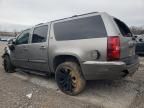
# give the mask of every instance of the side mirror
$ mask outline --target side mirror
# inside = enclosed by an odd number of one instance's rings
[[[140,37],[139,42],[143,42],[143,39],[141,38]]]
[[[9,49],[13,51],[15,48],[16,43],[15,39],[11,39],[13,40],[9,40],[8,45]]]
[[[16,40],[17,39],[13,38],[8,40],[8,44],[15,44],[16,42]]]

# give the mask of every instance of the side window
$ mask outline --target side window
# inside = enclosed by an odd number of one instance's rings
[[[37,43],[46,42],[48,30],[48,26],[47,25],[45,26],[36,27],[33,32],[32,39],[32,43]]]
[[[121,21],[115,18],[114,19],[114,20],[116,23],[120,31],[123,36],[128,37],[132,35],[131,31],[130,30],[126,24],[125,24]],[[131,35],[129,35],[130,32]]]
[[[56,40],[71,40],[84,39],[95,38],[99,38],[106,37],[107,35],[107,33],[102,19],[100,15],[96,15],[98,16],[85,17],[72,20],[60,22],[54,24],[54,31]]]
[[[27,31],[22,32],[18,38],[16,40],[16,45],[24,44],[28,44],[29,37],[30,35],[29,30],[25,30]]]

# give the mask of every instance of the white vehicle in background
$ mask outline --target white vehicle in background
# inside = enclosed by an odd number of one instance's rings
[[[0,41],[7,41],[7,39],[3,38],[1,38]]]
[[[139,42],[144,42],[144,34],[140,35],[136,35],[136,41]]]
[[[0,36],[0,41],[8,42],[10,40],[15,38],[15,37],[3,36],[1,38]]]
[[[136,35],[136,43],[137,41],[136,46],[136,54],[140,56],[143,56],[144,54],[144,34],[140,35]]]

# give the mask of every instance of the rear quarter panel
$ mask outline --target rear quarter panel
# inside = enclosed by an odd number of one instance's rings
[[[120,57],[121,61],[122,60],[128,57],[129,57],[129,48],[130,50],[129,46],[129,42],[133,41],[132,40],[132,38],[130,37],[124,37],[121,33],[115,21],[114,22],[114,17],[111,16],[106,13],[103,13],[102,15],[104,22],[107,32],[108,36],[119,36],[120,40],[120,50],[121,48]]]
[[[54,28],[53,27],[54,23],[58,22],[57,20],[56,22],[52,22],[51,25],[50,35],[49,46],[49,55],[50,65],[52,72],[54,72],[53,65],[53,60],[56,56],[61,55],[70,55],[74,56],[79,60],[80,64],[85,61],[92,61],[94,60],[91,55],[93,51],[97,50],[100,54],[100,57],[97,59],[95,60],[100,61],[104,61],[106,60],[107,52],[107,37],[97,38],[86,39],[72,40],[56,41],[54,32]],[[81,17],[76,17],[76,18],[87,17],[87,16],[79,16]],[[71,18],[69,19],[65,19],[68,20],[75,19],[75,18]],[[88,16],[92,16],[93,15],[88,15]]]

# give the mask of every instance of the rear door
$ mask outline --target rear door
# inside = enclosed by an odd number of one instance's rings
[[[132,34],[130,30],[126,24],[119,20],[115,18],[114,19],[114,20],[116,23],[120,31],[121,35],[121,44],[120,42],[121,50],[121,58],[123,59],[127,58],[131,58],[135,56],[135,40],[132,39]]]
[[[29,46],[29,68],[33,70],[40,71],[49,71],[48,62],[48,25],[43,25],[41,26],[35,27],[33,31],[33,33],[31,39],[31,44]]]

